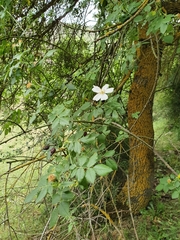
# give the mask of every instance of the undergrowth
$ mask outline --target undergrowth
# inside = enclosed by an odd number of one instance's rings
[[[77,240],[104,240],[119,239],[132,240],[136,239],[143,240],[176,240],[180,239],[180,221],[179,217],[180,211],[180,204],[179,199],[172,199],[170,192],[158,191],[155,190],[162,177],[169,176],[172,172],[160,160],[155,159],[156,170],[154,190],[154,195],[147,208],[142,210],[138,216],[124,216],[123,212],[116,212],[114,200],[119,186],[111,187],[111,180],[106,177],[99,177],[95,183],[90,188],[75,192],[76,198],[70,203],[74,210],[73,218],[66,219],[59,217],[57,224],[49,230],[48,225],[51,213],[51,206],[49,197],[37,204],[33,203],[25,203],[24,200],[28,192],[36,185],[39,178],[46,168],[47,160],[43,158],[39,161],[33,163],[8,174],[8,170],[16,166],[15,163],[8,161],[8,156],[12,155],[13,147],[7,145],[2,150],[2,157],[7,159],[0,164],[1,185],[0,190],[0,240],[18,239],[19,240],[44,240],[46,239],[51,240],[55,239],[62,240],[68,239]],[[177,171],[180,169],[180,163],[179,161],[180,155],[178,147],[179,143],[177,138],[172,129],[169,133],[164,127],[167,123],[164,119],[159,118],[155,120],[156,144],[156,148],[158,151],[171,167]],[[35,139],[38,144],[32,143],[32,137],[23,147],[24,151],[20,151],[22,148],[22,138],[19,138],[19,142],[13,143],[19,151],[19,156],[25,156],[24,163],[28,162],[37,151],[41,157],[43,152],[39,151],[42,147],[40,140]],[[108,214],[108,202],[111,202],[115,216]],[[31,150],[35,148],[28,146],[36,146],[36,150]],[[18,161],[23,160],[19,157]]]

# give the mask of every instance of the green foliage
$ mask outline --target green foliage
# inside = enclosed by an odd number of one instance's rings
[[[171,201],[168,197],[167,200],[162,199],[158,196],[154,196],[152,200],[147,208],[141,211],[141,216],[136,219],[135,222],[136,225],[139,238],[143,240],[150,239],[150,240],[159,239],[169,239],[173,240],[175,239],[179,240],[179,220],[178,216],[179,212],[179,201],[175,200]],[[132,238],[129,235],[127,238],[128,239]]]
[[[165,33],[170,34],[170,33],[173,34],[172,20],[172,18],[175,16],[171,14],[166,15],[162,15],[161,12],[159,12],[151,11],[147,16],[147,20],[150,21],[150,26],[148,30],[147,34],[159,32],[164,35]]]
[[[180,175],[177,176],[177,177],[173,175],[169,175],[171,176],[166,176],[160,179],[160,182],[156,188],[157,191],[164,191],[166,193],[170,192],[171,194],[172,199],[180,199]]]
[[[0,2],[0,68],[1,72],[0,81],[0,106],[2,110],[1,123],[1,133],[7,137],[15,131],[17,136],[33,132],[37,132],[38,140],[32,144],[33,151],[37,145],[42,153],[43,143],[49,144],[50,148],[43,151],[46,156],[47,171],[39,169],[42,174],[36,187],[27,196],[24,202],[29,203],[41,204],[46,200],[50,206],[51,217],[49,227],[55,226],[59,219],[67,221],[69,232],[76,226],[75,218],[80,211],[76,205],[81,206],[76,197],[80,193],[84,200],[93,187],[98,192],[101,179],[105,179],[108,174],[117,170],[121,160],[113,145],[128,138],[128,134],[114,126],[113,122],[126,126],[127,122],[127,104],[130,87],[134,73],[139,65],[135,54],[142,43],[138,38],[138,27],[148,23],[148,29],[147,34],[156,35],[158,43],[162,41],[168,44],[173,44],[178,20],[171,14],[165,14],[157,5],[155,10],[151,1],[135,16],[142,2],[138,1],[95,1],[101,11],[97,13],[98,20],[95,26],[88,27],[85,23],[84,15],[88,10],[89,3],[93,1],[40,1],[22,0],[24,1],[9,0]],[[102,86],[107,83],[116,90],[124,77],[129,71],[132,72],[130,78],[119,91],[104,102],[96,103],[92,102],[93,94],[91,90],[93,85]],[[69,23],[63,18],[71,16],[78,22]],[[178,186],[175,182],[171,190],[177,192]],[[137,120],[140,113],[136,112],[131,116]],[[178,124],[178,100],[177,102],[176,120]],[[108,139],[112,133],[113,142],[109,144]],[[163,190],[169,190],[164,182]],[[118,26],[125,24],[119,31]],[[176,94],[180,91],[177,86]],[[177,198],[177,193],[172,196]],[[102,40],[96,40],[101,36]],[[34,151],[31,157],[34,159]],[[113,126],[115,130],[111,132]],[[173,181],[178,182],[175,178]]]
[[[121,103],[118,102],[117,96],[108,99],[108,101],[104,103],[99,103],[95,106],[86,101],[82,106],[73,113],[71,109],[71,101],[67,101],[54,107],[48,117],[49,123],[51,126],[51,141],[56,142],[57,147],[61,142],[60,151],[55,158],[53,166],[50,167],[48,173],[40,179],[39,183],[36,189],[31,192],[26,198],[26,202],[32,201],[37,194],[37,197],[35,202],[38,203],[44,199],[47,194],[52,198],[52,205],[56,204],[56,207],[52,213],[50,225],[56,224],[59,215],[66,218],[71,218],[74,211],[74,207],[70,205],[75,196],[75,193],[79,187],[85,189],[90,185],[95,183],[99,177],[103,177],[113,171],[117,170],[117,164],[114,158],[115,152],[114,150],[107,150],[106,141],[106,137],[110,132],[108,128],[112,121],[119,119],[112,116],[115,109],[121,109]],[[55,176],[53,180],[52,173]],[[60,152],[62,148],[64,152]],[[47,156],[49,158],[48,153]]]
[[[136,112],[132,114],[132,118],[137,119],[138,119],[140,112]]]

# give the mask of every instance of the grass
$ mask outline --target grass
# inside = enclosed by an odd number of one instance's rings
[[[0,232],[3,232],[3,240],[7,239],[7,240],[11,239],[10,236],[10,231],[12,239],[17,239],[21,240],[32,239],[30,236],[41,233],[44,227],[46,219],[43,213],[44,209],[44,205],[25,204],[24,201],[26,195],[33,185],[35,185],[35,181],[34,181],[37,177],[37,172],[32,167],[25,170],[21,169],[13,173],[8,176],[4,176],[1,180],[1,185],[0,190],[1,194],[0,199],[1,197],[0,208],[0,221],[1,223],[0,228]],[[5,163],[0,163],[1,169],[1,173],[7,171],[8,167]]]
[[[32,165],[24,167],[9,174],[5,174],[8,170],[12,169],[18,165],[26,162],[30,160],[38,151],[40,145],[36,144],[37,147],[32,147],[39,141],[37,137],[35,138],[31,135],[22,136],[14,139],[0,146],[1,156],[2,162],[0,162],[0,181],[1,179],[0,191],[0,240],[18,239],[21,240],[36,239],[32,237],[42,233],[47,220],[45,213],[45,208],[43,204],[36,205],[32,204],[25,204],[24,201],[25,197],[30,190],[36,185],[39,174],[42,168],[43,164],[42,162],[38,162]],[[2,135],[1,142],[9,138],[9,135],[4,138]],[[16,131],[14,131],[11,136],[16,134]]]
[[[136,226],[139,238],[139,239],[144,240],[166,240],[164,239],[171,240],[176,240],[180,239],[180,228],[179,230],[180,222],[179,216],[180,212],[180,205],[178,200],[173,200],[169,198],[164,199],[156,196],[152,202],[151,201],[147,209],[142,211],[140,216],[139,216],[135,218]],[[133,235],[131,238],[130,237],[126,239],[133,239]]]

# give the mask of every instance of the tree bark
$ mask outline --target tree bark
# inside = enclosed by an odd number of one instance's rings
[[[178,2],[168,1],[161,1],[161,6],[162,6],[164,11],[168,14],[176,14],[180,13],[180,2],[176,1]]]
[[[145,35],[149,26],[145,25],[139,29],[139,40],[143,42],[137,54],[138,62],[138,69],[134,75],[134,79],[131,86],[128,103],[128,121],[129,131],[133,134],[129,136],[130,157],[129,162],[128,177],[126,183],[117,197],[117,207],[131,210],[134,213],[138,213],[142,209],[146,207],[152,195],[154,179],[154,156],[153,152],[154,140],[154,135],[152,113],[154,95],[159,69],[161,55],[156,56],[157,44],[154,37]],[[167,14],[173,14],[180,13],[180,2],[168,1],[166,2],[161,2],[163,8]],[[137,119],[132,115],[135,113],[139,113],[139,117]],[[144,144],[141,140],[145,142]]]
[[[147,26],[143,26],[145,27],[139,29],[139,39],[146,43],[142,43],[137,55],[138,59],[138,69],[134,75],[134,79],[131,86],[128,103],[128,121],[129,131],[134,135],[138,137],[129,136],[130,155],[129,164],[128,175],[128,179],[117,198],[117,204],[122,207],[122,203],[125,208],[131,207],[131,210],[135,213],[139,212],[139,210],[147,206],[150,199],[151,199],[154,179],[154,158],[153,149],[154,135],[152,113],[154,93],[155,91],[157,78],[158,68],[158,59],[153,52],[156,52],[156,45],[155,40],[147,36],[146,37]],[[138,118],[133,117],[133,113],[140,113]],[[140,140],[141,139],[148,144],[147,145]]]

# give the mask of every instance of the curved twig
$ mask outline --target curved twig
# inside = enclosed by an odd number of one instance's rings
[[[119,25],[117,25],[117,28],[108,32],[104,35],[95,40],[96,42],[112,35],[118,31],[120,30],[134,19],[144,8],[148,3],[148,0],[145,0],[139,7],[137,11],[127,20],[123,23]]]

